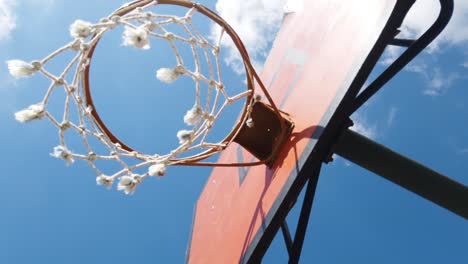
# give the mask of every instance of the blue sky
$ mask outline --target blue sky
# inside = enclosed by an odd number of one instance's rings
[[[0,195],[0,263],[180,263],[184,261],[190,230],[194,205],[210,172],[209,168],[170,168],[166,178],[146,180],[133,196],[126,196],[115,190],[108,191],[96,185],[93,172],[81,161],[68,167],[60,160],[52,158],[49,154],[58,143],[57,132],[47,121],[22,124],[15,121],[14,113],[41,99],[47,83],[39,78],[15,79],[9,76],[5,63],[0,69],[0,144],[3,148],[0,164],[2,188]],[[338,157],[335,162],[323,167],[302,257],[302,263],[461,263],[468,258],[468,226],[466,221]],[[455,17],[444,35],[353,117],[358,131],[463,183],[468,185],[468,111],[466,86],[468,74],[468,4],[457,0]],[[164,53],[156,60],[149,60],[139,51],[120,47],[120,33],[115,33],[104,40],[95,63],[96,75],[92,76],[97,104],[110,127],[122,138],[144,151],[168,147],[178,124],[172,120],[180,115],[164,109],[186,112],[186,108],[177,110],[179,104],[186,105],[182,91],[174,89],[174,93],[149,89],[156,64],[168,58]],[[40,58],[69,41],[68,26],[77,19],[96,21],[121,5],[125,1],[79,1],[0,0],[0,61],[15,59],[31,60]],[[284,1],[237,3],[222,0],[201,2],[212,8],[216,8],[241,34],[257,65],[261,65],[281,16],[278,10]],[[421,31],[431,18],[431,1],[422,1],[425,5],[407,20],[404,34],[413,35]],[[285,263],[287,254],[280,234],[265,255],[264,263]],[[243,79],[225,66],[227,82],[242,83]],[[382,69],[399,51],[392,49],[386,53],[377,70]],[[294,208],[288,219],[291,229],[295,226],[299,208]],[[230,67],[236,65],[236,56],[226,52]]]

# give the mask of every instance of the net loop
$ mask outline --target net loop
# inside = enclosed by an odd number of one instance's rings
[[[228,147],[245,124],[251,128],[255,124],[250,115],[251,105],[255,102],[254,89],[256,85],[263,91],[267,100],[274,109],[277,115],[281,115],[253,67],[244,46],[235,31],[217,14],[200,4],[181,0],[162,0],[158,1],[138,0],[125,5],[107,17],[101,19],[96,23],[80,20],[75,21],[68,30],[73,40],[50,54],[42,60],[30,62],[16,60],[8,61],[8,67],[11,74],[19,78],[39,73],[51,81],[50,85],[42,100],[17,113],[14,117],[21,122],[28,122],[41,119],[47,119],[58,128],[60,144],[53,149],[51,156],[64,160],[69,166],[76,160],[84,160],[97,173],[96,184],[111,188],[118,180],[117,189],[127,194],[133,193],[138,185],[147,177],[160,177],[166,174],[167,167],[172,165],[229,166],[251,166],[265,163],[265,161],[237,164],[203,163],[202,160],[222,151]],[[118,139],[107,127],[98,114],[91,94],[90,67],[94,52],[100,40],[106,33],[119,27],[123,27],[123,45],[132,48],[147,50],[155,40],[166,41],[174,54],[177,64],[156,70],[156,78],[165,83],[173,83],[183,75],[191,78],[195,84],[196,95],[192,108],[188,109],[183,119],[190,129],[180,129],[176,135],[180,143],[178,147],[165,154],[146,154],[135,150]],[[223,82],[220,61],[220,54],[222,37],[227,35],[235,43],[244,61],[247,85],[245,92],[230,94],[229,85]],[[238,100],[246,100],[240,116],[229,134],[219,142],[209,142],[208,135],[223,112],[229,105]],[[198,13],[212,20],[222,28],[219,39],[213,41],[202,36],[193,24],[191,19]],[[63,114],[60,118],[52,115],[47,108],[51,96],[58,87],[65,89],[66,95]],[[76,53],[75,57],[64,67],[63,72],[57,75],[47,71],[48,63],[63,53],[71,51]],[[162,4],[171,4],[187,8],[187,12],[182,16],[155,13],[149,9]],[[86,153],[76,153],[68,147],[65,134],[75,131],[86,148]],[[184,64],[180,51],[175,43],[188,45],[191,49],[195,66],[193,71]],[[101,160],[116,162],[122,168],[112,174],[103,173],[94,163]],[[179,25],[187,36],[167,30],[168,25]],[[202,104],[200,88],[202,84],[208,87],[206,103]],[[96,151],[90,144],[90,138],[98,141],[106,151]],[[77,108],[78,116],[75,120],[70,117],[70,112],[73,107]],[[208,68],[208,74],[201,73],[202,57]],[[139,161],[134,164],[127,163],[128,157]],[[183,155],[197,150],[197,154]],[[210,60],[210,53],[216,58]],[[146,172],[136,173],[145,168]],[[220,107],[217,102],[223,102]]]

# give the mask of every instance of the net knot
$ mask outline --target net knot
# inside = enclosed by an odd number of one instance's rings
[[[61,145],[54,147],[53,151],[51,154],[53,157],[61,159],[65,161],[67,165],[70,165],[75,162],[74,161],[72,153],[65,147]]]
[[[177,133],[177,137],[179,140],[179,144],[185,144],[189,142],[193,139],[193,131],[189,130],[181,130]]]
[[[71,126],[70,122],[66,120],[64,121],[60,124],[60,130],[64,131],[68,130]]]
[[[103,174],[100,175],[96,177],[96,181],[97,185],[99,185],[107,187],[109,189],[111,189],[113,184],[114,178]]]
[[[169,32],[167,32],[164,37],[169,41],[171,42],[174,41],[175,36],[174,35],[173,33]]]
[[[37,72],[40,68],[40,65],[36,65],[36,66],[31,63],[19,60],[10,60],[6,62],[9,70],[9,72],[13,77],[18,78],[26,77],[32,75]]]
[[[29,122],[35,120],[42,119],[45,115],[45,106],[41,103],[37,104],[35,104],[30,106],[26,109],[24,109],[15,113],[15,117],[17,121],[24,123]]]
[[[150,176],[154,176],[161,177],[165,175],[166,174],[166,170],[167,168],[166,164],[162,163],[157,163],[149,167],[148,172]]]
[[[118,187],[116,188],[120,191],[122,191],[126,194],[129,195],[133,194],[136,188],[141,182],[141,176],[133,174],[125,176],[122,176],[119,180]]]
[[[149,34],[147,29],[144,25],[135,28],[128,26],[126,26],[123,35],[124,42],[123,43],[124,46],[133,46],[140,49],[148,49],[150,48],[149,41]]]
[[[89,22],[81,20],[76,20],[70,27],[69,32],[70,30],[70,35],[75,38],[79,38],[83,39],[89,37],[93,32],[93,24]]]
[[[181,65],[179,65],[172,69],[168,68],[160,68],[156,73],[156,78],[165,83],[171,83],[175,82],[178,78],[186,72],[185,68]]]
[[[93,162],[97,160],[97,154],[93,152],[89,152],[88,155],[87,159],[89,160],[87,161]]]

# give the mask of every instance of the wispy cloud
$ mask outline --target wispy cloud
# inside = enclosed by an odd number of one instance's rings
[[[375,139],[377,136],[377,127],[374,125],[369,124],[365,117],[363,115],[359,114],[355,114],[352,119],[354,124],[350,129],[358,133],[371,139]]]
[[[216,11],[231,25],[241,38],[247,49],[251,58],[253,65],[259,70],[262,66],[269,51],[270,46],[275,37],[278,30],[281,24],[283,16],[283,8],[285,4],[286,0],[272,0],[268,1],[262,0],[237,1],[227,0],[218,0],[216,7]],[[228,51],[224,58],[225,62],[238,73],[243,73],[243,61],[234,44],[226,38],[221,44]],[[215,39],[219,34],[220,28],[213,25],[211,34]]]
[[[0,0],[0,41],[2,41],[10,38],[11,34],[17,27],[17,20],[21,17],[15,13],[18,10],[28,10],[25,12],[31,12],[35,15],[27,18],[30,19],[42,19],[42,17],[49,14],[53,11],[52,8],[56,2],[56,0],[30,0],[26,1],[10,0]]]
[[[299,12],[303,10],[304,6],[303,0],[290,0],[286,2],[283,9],[284,13],[288,14],[290,13]],[[284,0],[283,2],[285,2]]]
[[[396,107],[391,107],[389,112],[387,122],[387,126],[390,127],[394,124],[396,116],[398,112],[398,108]]]
[[[11,33],[16,27],[16,19],[13,11],[16,2],[13,0],[0,0],[0,41],[4,40],[9,38]]]
[[[42,17],[46,16],[54,12],[56,10],[52,9],[55,7],[56,1],[57,0],[28,0],[27,3],[22,4],[22,8],[27,8],[34,11],[36,18],[42,19]]]
[[[453,16],[447,27],[441,34],[426,50],[426,54],[430,54],[432,56],[420,58],[405,69],[422,75],[425,81],[426,85],[423,93],[431,96],[441,95],[451,86],[453,82],[462,77],[456,73],[445,73],[438,67],[428,67],[426,60],[432,57],[434,64],[444,47],[454,46],[465,49],[468,44],[468,6],[468,1],[457,1]],[[421,0],[417,1],[403,22],[402,31],[399,36],[403,38],[417,38],[430,27],[437,17],[440,8],[437,1],[429,0]],[[404,50],[403,48],[391,46],[386,51],[381,61],[382,65],[388,65],[396,59]],[[461,65],[468,68],[468,60]]]
[[[441,74],[439,71],[436,71],[434,76],[430,79],[427,87],[424,91],[424,94],[432,96],[435,96],[440,95],[447,91],[451,86],[454,81],[460,78],[461,78],[459,74],[455,73],[453,73],[446,75]]]
[[[459,149],[458,153],[461,154],[468,154],[468,148],[462,148],[464,149]]]
[[[459,73],[455,72],[447,73],[443,73],[439,67],[430,67],[422,61],[418,63],[412,64],[407,67],[407,70],[412,72],[419,73],[423,78],[426,84],[425,88],[423,92],[425,95],[434,96],[440,95],[447,91],[451,87],[452,83],[463,77]]]
[[[377,128],[375,125],[371,125],[364,116],[361,111],[361,113],[353,114],[352,119],[354,124],[350,129],[370,139],[375,140],[378,136],[377,132]],[[342,161],[344,166],[349,167],[353,164],[349,161],[335,154],[333,156],[333,160],[338,161]]]
[[[396,46],[388,46],[386,49],[384,54],[380,61],[381,64],[385,66],[387,66],[394,62],[402,53],[404,50],[403,48]]]

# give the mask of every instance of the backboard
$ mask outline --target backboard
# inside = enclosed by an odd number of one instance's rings
[[[291,115],[295,125],[291,138],[287,141],[274,165],[270,168],[263,166],[232,168],[218,167],[214,169],[196,205],[191,238],[187,254],[187,263],[246,263],[263,254],[280,225],[281,220],[293,205],[308,176],[330,150],[331,143],[344,122],[353,100],[366,80],[389,40],[393,38],[406,13],[414,1],[383,0],[379,1],[317,0],[304,0],[302,10],[285,15],[282,26],[267,60],[261,78],[281,110]],[[220,157],[220,162],[245,162],[253,159],[252,155],[233,143]]]

